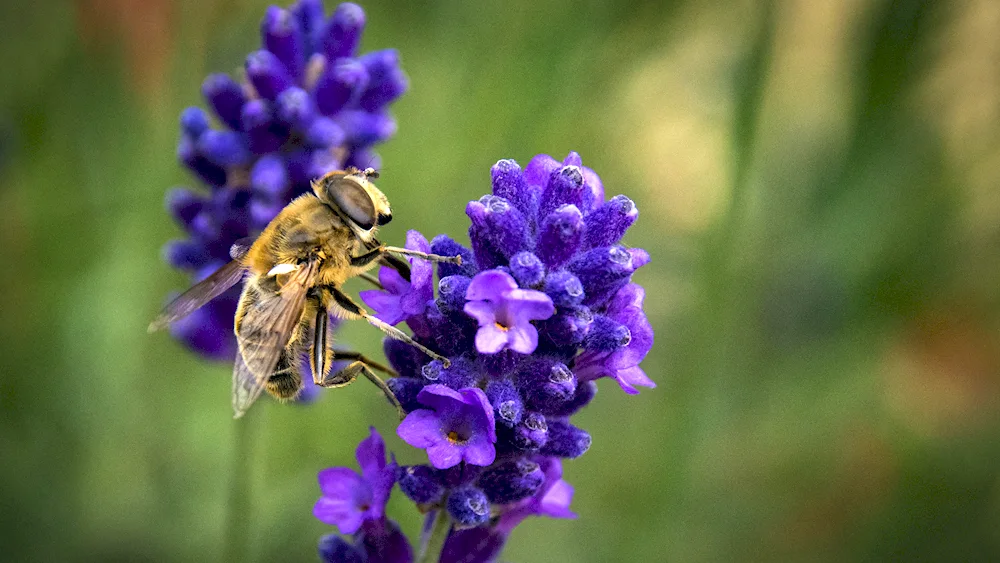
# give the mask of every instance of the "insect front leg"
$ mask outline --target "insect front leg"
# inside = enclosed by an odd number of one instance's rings
[[[331,293],[337,306],[338,306],[351,316],[361,318],[390,336],[413,346],[433,359],[439,360],[446,368],[450,366],[450,361],[445,357],[432,351],[416,341],[411,337],[397,328],[375,317],[356,303],[353,299],[338,288],[331,286],[327,288]]]
[[[462,261],[461,256],[443,256],[399,247],[380,245],[380,246],[359,256],[350,258],[352,266],[364,266],[386,255],[412,256],[433,262],[446,262],[461,265]]]

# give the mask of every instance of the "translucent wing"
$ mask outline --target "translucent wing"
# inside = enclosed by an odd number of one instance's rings
[[[316,268],[314,264],[309,264],[292,273],[286,283],[276,292],[263,290],[256,285],[248,284],[241,299],[241,307],[245,309],[237,336],[239,353],[234,365],[232,388],[232,401],[235,419],[241,417],[262,393],[294,331],[302,316],[307,292],[314,280]]]
[[[148,327],[148,331],[152,332],[164,328],[170,323],[186,316],[204,305],[233,286],[241,280],[245,269],[244,265],[238,260],[232,260],[212,274],[183,293],[167,305],[160,314]]]

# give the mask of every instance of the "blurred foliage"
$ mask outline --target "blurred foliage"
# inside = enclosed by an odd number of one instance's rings
[[[578,521],[530,520],[515,532],[504,559],[514,561],[983,561],[1000,559],[1000,54],[1000,4],[989,0],[884,0],[736,2],[452,2],[369,3],[364,49],[398,47],[413,88],[396,106],[400,134],[383,148],[383,187],[398,216],[383,238],[401,242],[408,228],[461,235],[467,227],[464,204],[489,190],[488,169],[498,159],[579,151],[604,180],[608,194],[627,193],[642,213],[626,242],[649,249],[654,261],[638,273],[658,341],[643,367],[661,386],[627,398],[612,383],[577,420],[594,435],[593,449],[566,467]],[[0,93],[0,311],[0,483],[0,548],[10,561],[208,561],[222,557],[230,476],[235,463],[250,463],[253,497],[246,499],[252,552],[259,561],[313,561],[317,536],[330,531],[311,516],[319,468],[353,464],[352,450],[373,421],[405,463],[418,459],[393,436],[393,414],[369,384],[331,392],[311,407],[263,405],[246,421],[257,436],[249,460],[234,460],[228,366],[204,364],[165,336],[144,331],[167,292],[187,283],[159,260],[160,245],[178,232],[161,205],[167,187],[191,182],[174,160],[178,111],[195,103],[206,72],[236,70],[255,43],[265,2],[254,0],[78,0],[0,4],[0,65],[7,79]],[[380,336],[368,326],[348,326],[339,338],[367,353],[380,355]],[[389,511],[414,535],[421,518],[396,494]]]

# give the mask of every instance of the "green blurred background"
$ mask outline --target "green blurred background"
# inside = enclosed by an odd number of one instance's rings
[[[635,276],[649,290],[646,304],[657,342],[643,366],[660,386],[631,398],[606,381],[597,400],[575,420],[594,435],[590,452],[565,465],[578,521],[531,519],[515,531],[504,558],[510,561],[982,561],[1000,559],[1000,70],[1000,3],[995,1],[779,0],[768,1],[433,3],[362,2],[369,16],[363,49],[399,48],[412,88],[395,106],[400,134],[383,147],[383,187],[398,216],[383,238],[402,243],[406,228],[465,237],[464,204],[489,190],[489,167],[498,159],[577,151],[603,178],[608,194],[626,193],[642,213],[625,242],[648,249],[654,261]],[[234,455],[228,366],[203,362],[164,335],[144,331],[168,292],[188,282],[160,260],[161,244],[180,233],[162,208],[166,189],[193,182],[174,159],[178,111],[196,103],[205,73],[236,70],[254,46],[266,2],[254,0],[78,0],[74,2],[3,2],[0,8],[0,259],[0,559],[14,561],[212,561],[223,557]],[[256,436],[248,459],[252,496],[244,500],[249,552],[259,561],[314,561],[317,536],[331,531],[311,516],[318,469],[354,464],[353,449],[373,422],[405,463],[421,459],[394,436],[393,413],[369,384],[329,392],[313,407],[262,405],[247,422]],[[380,333],[358,322],[343,329],[340,341],[379,356]],[[414,536],[421,517],[396,493],[389,511]]]

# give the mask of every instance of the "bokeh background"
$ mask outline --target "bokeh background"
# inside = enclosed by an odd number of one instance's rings
[[[643,366],[660,386],[631,398],[606,381],[597,400],[576,419],[595,438],[590,452],[566,465],[578,521],[528,520],[511,538],[505,561],[983,561],[1000,559],[1000,3],[990,0],[687,1],[635,3],[453,0],[434,3],[361,2],[369,17],[362,49],[399,48],[412,88],[395,106],[400,133],[383,148],[383,187],[397,213],[384,238],[401,243],[407,228],[465,237],[464,204],[489,190],[489,167],[498,159],[577,151],[603,178],[608,194],[624,193],[636,200],[641,216],[625,242],[648,249],[654,261],[636,274],[658,340]],[[79,0],[72,2],[3,2],[0,6],[0,453],[0,558],[11,561],[212,561],[224,556],[228,502],[246,512],[248,550],[257,561],[314,561],[316,539],[331,530],[311,517],[318,469],[354,464],[353,449],[373,423],[405,463],[420,459],[394,436],[393,412],[367,383],[328,393],[312,407],[261,405],[248,458],[237,461],[228,395],[230,366],[203,362],[163,334],[144,331],[166,294],[188,282],[160,260],[161,244],[180,233],[162,207],[167,188],[194,184],[174,158],[179,111],[200,104],[199,83],[209,71],[235,71],[258,42],[258,23],[268,2],[255,0]],[[339,341],[379,356],[380,334],[361,322],[343,328]],[[421,518],[397,492],[388,510],[413,535]],[[250,496],[231,499],[231,471],[243,461],[250,465]]]

